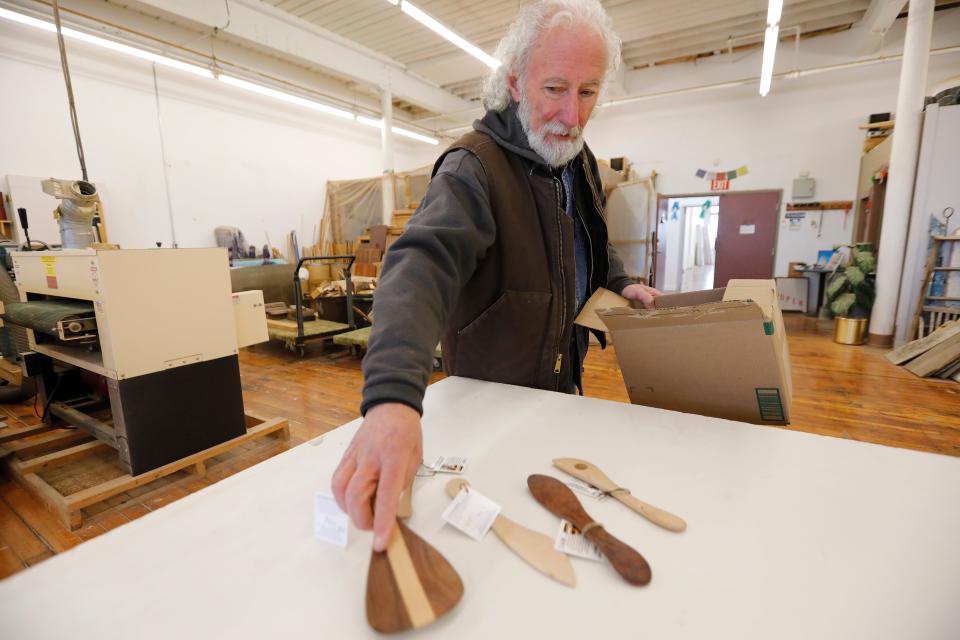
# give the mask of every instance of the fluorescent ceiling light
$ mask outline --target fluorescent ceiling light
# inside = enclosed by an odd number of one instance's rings
[[[381,128],[382,124],[382,119],[376,119],[361,115],[355,116],[358,123],[377,128]]]
[[[447,27],[414,5],[404,0],[386,0],[392,4],[398,5],[402,11],[439,35],[478,59],[488,66],[495,69],[500,66],[501,62]]]
[[[437,139],[412,131],[399,127],[393,126],[391,131],[395,134],[433,145],[437,145],[440,143]]]
[[[767,21],[767,25],[778,25],[782,14],[783,0],[769,0],[768,8]]]
[[[439,144],[439,140],[401,127],[393,126],[391,129],[394,134],[406,137],[433,145]],[[365,116],[359,115],[355,118],[359,123],[379,129],[382,129],[382,119],[376,119]]]
[[[777,46],[779,39],[779,25],[767,27],[765,34],[760,84],[759,92],[761,96],[766,96],[769,92],[771,86],[774,63]]]
[[[328,114],[350,120],[354,120],[354,114],[348,111],[334,107],[318,102],[283,92],[261,85],[223,74],[219,74],[218,79],[223,83],[255,93]]]
[[[767,27],[765,32],[759,92],[761,96],[765,96],[770,92],[777,46],[779,42],[779,24],[782,14],[783,0],[769,0],[767,18]]]
[[[47,22],[22,14],[5,9],[0,8],[0,17],[16,22],[48,31],[55,32],[55,26],[51,23]]]
[[[64,37],[88,43],[120,53],[145,60],[200,76],[212,78],[213,74],[209,69],[170,58],[151,52],[65,27],[62,27]],[[52,23],[0,8],[0,18],[5,18],[9,20],[51,32],[56,32],[56,28]]]
[[[225,84],[341,118],[356,121],[366,125],[381,128],[381,120],[362,116],[355,116],[352,112],[227,75],[223,74],[215,76],[210,69],[184,62],[145,50],[86,33],[63,27],[61,31],[65,37],[80,41],[134,57],[210,79],[216,78]],[[53,23],[6,9],[0,7],[0,19],[5,19],[53,33],[57,30]],[[394,134],[410,138],[433,145],[439,144],[439,140],[409,130],[394,126],[391,130]]]

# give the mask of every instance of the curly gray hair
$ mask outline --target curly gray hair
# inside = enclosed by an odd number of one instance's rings
[[[482,100],[484,109],[502,112],[511,102],[508,80],[512,73],[522,78],[528,64],[530,51],[540,34],[562,23],[571,26],[583,26],[597,31],[604,38],[607,55],[607,78],[620,66],[621,39],[614,31],[612,21],[598,0],[541,0],[522,9],[497,48],[495,56],[501,63],[496,69],[492,69],[484,81]]]

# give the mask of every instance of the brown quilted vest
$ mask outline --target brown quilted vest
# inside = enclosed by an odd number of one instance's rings
[[[572,385],[569,361],[574,289],[574,222],[563,212],[563,184],[545,168],[504,150],[486,133],[471,131],[454,143],[435,163],[434,175],[448,152],[462,148],[477,157],[485,171],[496,228],[495,241],[460,294],[442,340],[444,368],[448,374],[548,390],[569,391]],[[591,290],[606,280],[606,230],[601,217],[602,207],[596,186],[600,182],[590,166],[586,171],[590,194],[583,206],[595,206],[604,236],[596,243],[603,247],[603,260],[595,261]],[[585,163],[589,160],[586,149],[581,155]]]

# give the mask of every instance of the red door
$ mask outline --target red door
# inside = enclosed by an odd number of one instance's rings
[[[773,277],[775,251],[781,191],[724,194],[720,196],[714,279],[714,287],[725,287],[729,279],[768,279]]]

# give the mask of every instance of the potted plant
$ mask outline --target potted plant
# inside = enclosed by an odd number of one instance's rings
[[[875,298],[875,281],[876,255],[872,243],[862,243],[853,245],[843,245],[850,248],[850,258],[846,267],[839,267],[831,278],[826,290],[826,294],[829,307],[835,317],[834,341],[843,344],[859,345],[863,343],[866,336],[867,324]]]

